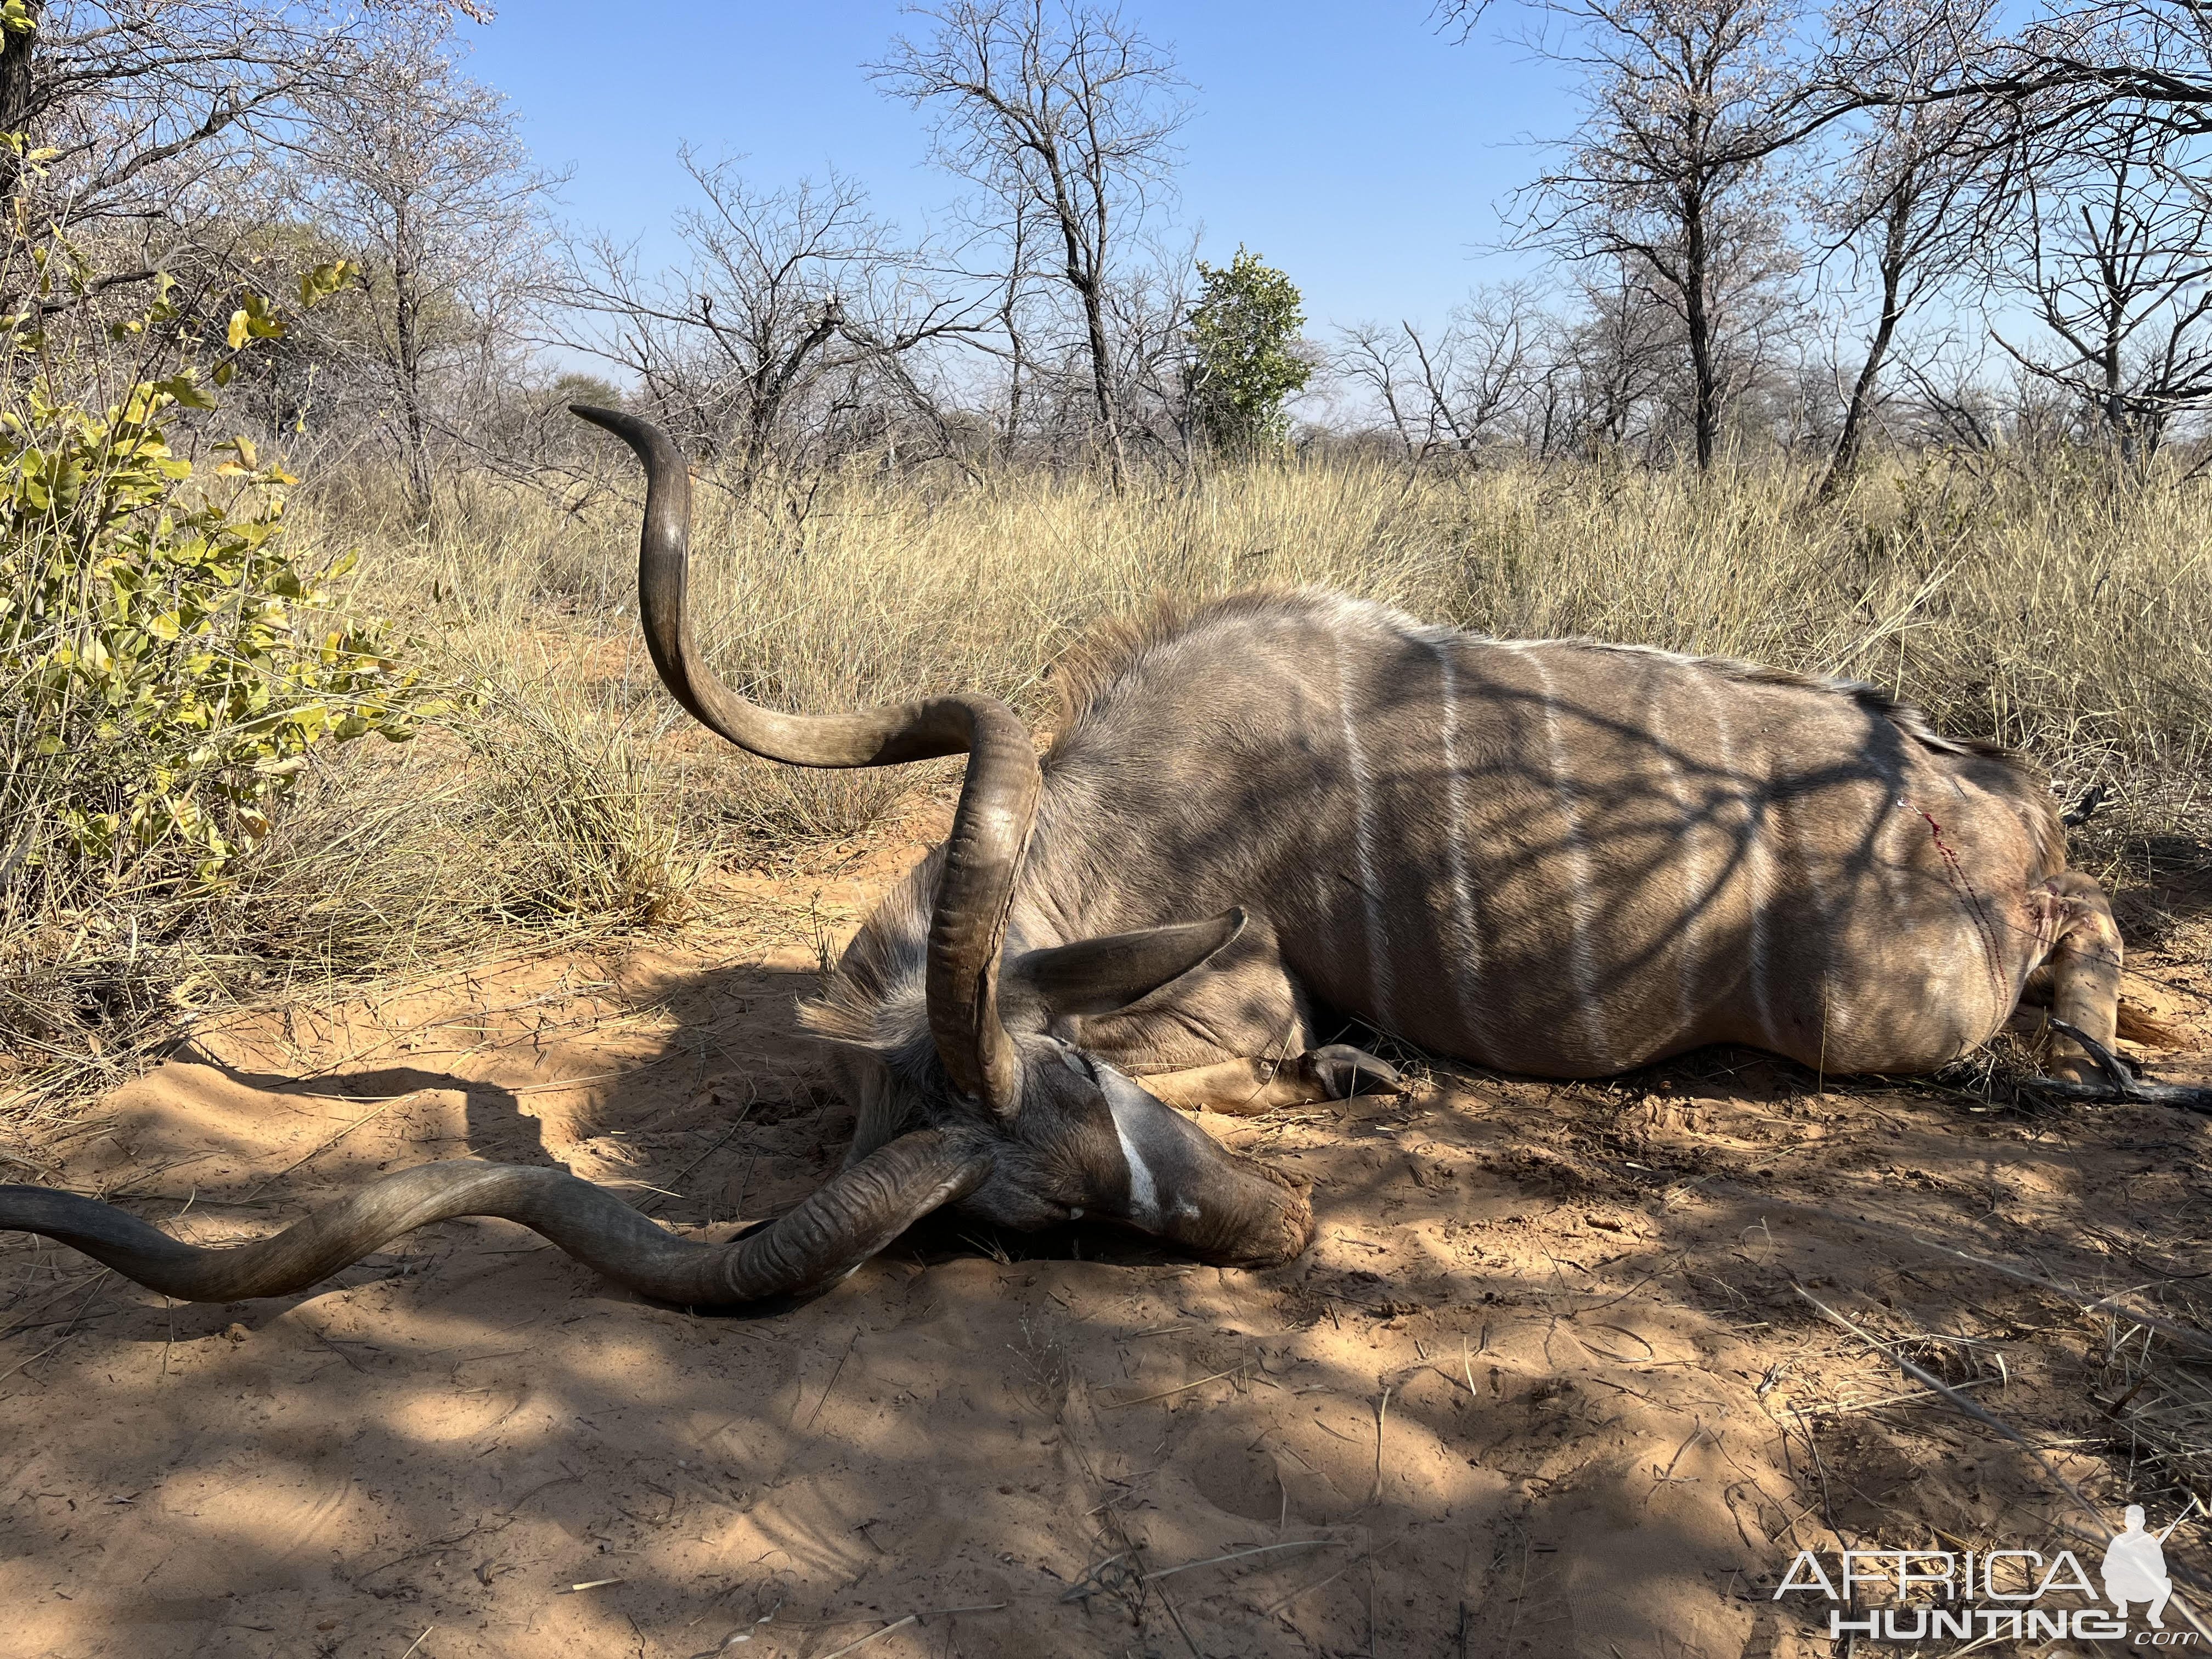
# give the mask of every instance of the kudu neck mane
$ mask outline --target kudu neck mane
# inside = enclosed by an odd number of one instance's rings
[[[800,1006],[801,1024],[823,1042],[871,1056],[884,1065],[915,1103],[954,1103],[954,1092],[936,1050],[929,1025],[926,983],[928,935],[944,854],[940,847],[926,856],[889,892],[863,923],[820,992]],[[1082,913],[1048,896],[1069,852],[1081,862],[1079,825],[1087,810],[1089,792],[1081,781],[1059,774],[1048,759],[1036,822],[1018,878],[1006,939],[1008,953],[1073,941],[1086,935]]]

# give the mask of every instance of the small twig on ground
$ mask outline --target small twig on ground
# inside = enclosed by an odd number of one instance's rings
[[[2125,1291],[2093,1299],[2051,1279],[2023,1267],[1947,1245],[1894,1222],[1842,1214],[1820,1206],[1767,1194],[1757,1194],[1759,1201],[1863,1230],[1893,1236],[1927,1249],[2021,1282],[2034,1285],[2070,1301],[2085,1312],[2112,1312],[2200,1352],[2212,1353],[2212,1334],[2179,1323],[2116,1299]],[[1749,1195],[1749,1189],[1728,1182],[1729,1191]]]
[[[799,1426],[801,1432],[810,1431],[813,1423],[834,1389],[850,1355],[856,1345],[861,1331],[856,1328],[823,1391],[809,1414],[805,1424]]]
[[[1089,1595],[1099,1593],[1103,1587],[1097,1576],[1122,1559],[1131,1553],[1126,1548],[1086,1567],[1078,1577],[1073,1589],[1062,1595],[1060,1601],[1066,1602],[1079,1600]]]
[[[400,1657],[400,1659],[409,1659],[415,1654],[435,1627],[433,1626],[426,1628],[415,1640]]]
[[[1686,1451],[1706,1434],[1700,1419],[1694,1419],[1692,1431],[1677,1449],[1666,1468],[1656,1478],[1659,1484],[1678,1483],[1674,1471]],[[1693,1480],[1696,1477],[1681,1477],[1682,1481]]]
[[[1185,1644],[1194,1659],[1206,1659],[1204,1653],[1198,1646],[1188,1629],[1175,1603],[1164,1589],[1156,1589],[1155,1593]],[[1149,1582],[1149,1575],[1146,1575],[1143,1582]],[[1142,1565],[1139,1554],[1139,1565]]]
[[[1184,1384],[1127,1401],[1107,1402],[1100,1408],[1106,1411],[1118,1410],[1162,1399],[1214,1382],[1238,1375],[1244,1370],[1244,1364],[1240,1364]]]
[[[270,1186],[281,1180],[335,1145],[356,1129],[389,1109],[391,1106],[426,1091],[418,1090],[388,1099],[371,1111],[349,1123],[323,1141],[304,1156],[264,1180],[247,1193],[240,1202],[250,1201]]]
[[[830,1654],[823,1656],[823,1659],[841,1659],[885,1635],[920,1622],[920,1614],[909,1614],[897,1621],[885,1625]]]
[[[1383,1454],[1383,1440],[1389,1401],[1392,1389],[1390,1385],[1385,1385],[1378,1404],[1374,1486],[1369,1499],[1370,1504],[1380,1501],[1384,1480],[1382,1461]]]
[[[744,1125],[751,1106],[758,1097],[757,1088],[754,1095],[749,1098],[726,1133],[710,1147],[696,1158],[672,1179],[671,1187],[676,1190],[665,1193],[669,1196],[678,1196],[685,1179],[702,1164],[733,1139]],[[648,1214],[653,1206],[650,1203],[637,1206]]]
[[[1304,1596],[1337,1581],[1362,1565],[1362,1561],[1355,1560],[1329,1575],[1291,1593],[1263,1610],[1260,1616],[1263,1619],[1273,1616]]]
[[[1941,1400],[1941,1396],[1925,1389],[1896,1394],[1863,1402],[1841,1402],[1790,1408],[1802,1417],[1840,1416],[1899,1406]],[[2001,1382],[2002,1378],[1984,1376],[1955,1385],[1960,1392]]]
[[[1269,1553],[1323,1547],[1343,1541],[1330,1537],[1258,1546],[1146,1573],[1143,1581],[1148,1583],[1202,1567],[1229,1562]]]

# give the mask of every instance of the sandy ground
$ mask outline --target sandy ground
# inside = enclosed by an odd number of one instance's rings
[[[1416,1094],[1206,1123],[1215,1134],[1312,1177],[1322,1231],[1305,1259],[1261,1274],[1197,1267],[1109,1231],[994,1239],[928,1224],[828,1296],[757,1317],[698,1317],[639,1302],[506,1223],[453,1223],[411,1237],[310,1296],[225,1306],[167,1305],[64,1249],[11,1234],[0,1253],[0,1651],[10,1656],[696,1656],[1391,1655],[1785,1656],[1829,1652],[1824,1607],[1771,1594],[1797,1548],[2037,1546],[2086,1526],[2059,1478],[2112,1516],[2132,1495],[2161,1523],[2191,1489],[2212,1498],[2212,1460],[2173,1443],[2212,1390],[2128,1322],[2081,1308],[2102,1295],[2191,1318],[2191,1278],[2211,1272],[2212,1125],[2163,1109],[1994,1108],[1966,1093],[1837,1085],[1742,1053],[1707,1052],[1608,1086],[1556,1087],[1437,1071]],[[459,1155],[570,1165],[688,1229],[776,1211],[831,1169],[852,1123],[797,1036],[792,1008],[817,957],[919,847],[904,841],[795,878],[737,880],[677,944],[497,964],[340,1006],[226,1024],[23,1155],[205,1243],[264,1232],[379,1170]],[[2136,903],[2137,930],[2161,939],[2130,993],[2206,1034],[2205,884],[2166,872]],[[1871,1342],[1890,1343],[2021,1431],[2045,1461],[1930,1399]],[[2201,1527],[2169,1543],[2171,1561],[2212,1570]],[[2002,1260],[2053,1289],[1964,1262],[1942,1246]],[[2205,1075],[2203,1050],[2162,1056],[2165,1076]]]

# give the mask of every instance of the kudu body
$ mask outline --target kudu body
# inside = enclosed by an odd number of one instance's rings
[[[1389,1066],[1322,1037],[1325,1018],[1351,1015],[1410,1043],[1495,1068],[1559,1077],[1601,1076],[1716,1041],[1756,1045],[1830,1073],[1928,1072],[1990,1038],[2042,971],[2058,1019],[2083,1040],[2063,1052],[2077,1092],[2113,1038],[2121,945],[2102,891],[2065,866],[2061,825],[2046,789],[2013,757],[1946,739],[1871,689],[1631,647],[1484,639],[1325,593],[1233,597],[1136,637],[1090,681],[1042,766],[1023,725],[993,699],[956,696],[836,717],[773,714],[734,696],[698,659],[684,612],[689,477],[666,437],[634,417],[579,409],[635,448],[649,477],[639,607],[651,653],[672,693],[702,722],[751,752],[797,765],[870,767],[964,751],[969,757],[951,833],[866,920],[805,1023],[827,1042],[860,1119],[847,1165],[793,1212],[726,1245],[682,1240],[564,1171],[453,1162],[404,1170],[258,1244],[204,1251],[93,1200],[36,1188],[0,1188],[0,1224],[60,1237],[167,1295],[218,1301],[302,1288],[409,1228],[454,1215],[507,1215],[643,1293],[691,1304],[749,1301],[830,1283],[939,1205],[1025,1230],[1089,1214],[1127,1224],[1217,1261],[1262,1265],[1297,1255],[1313,1231],[1304,1191],[1213,1141],[1167,1102],[1241,1110],[1396,1082]],[[2147,1098],[2113,1068],[2109,1087]]]

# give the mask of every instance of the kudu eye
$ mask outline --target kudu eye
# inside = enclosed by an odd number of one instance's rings
[[[1060,1046],[1059,1052],[1062,1062],[1078,1077],[1095,1085],[1100,1083],[1096,1066],[1091,1057],[1079,1048],[1064,1044]]]

